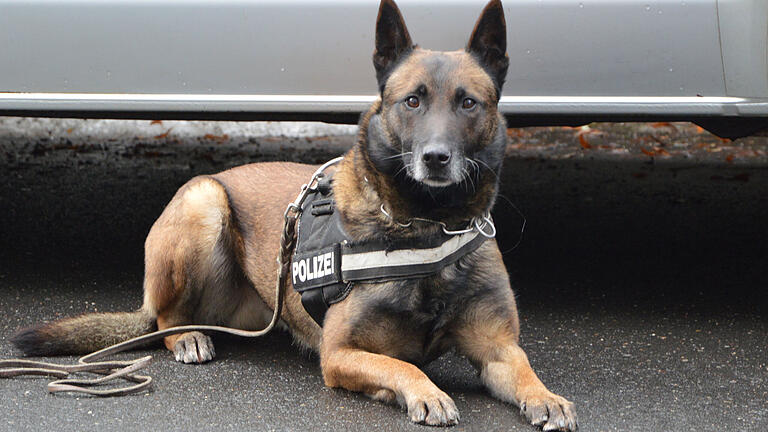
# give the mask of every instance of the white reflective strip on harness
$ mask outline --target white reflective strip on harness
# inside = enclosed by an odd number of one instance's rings
[[[476,230],[468,233],[454,236],[440,246],[428,249],[408,249],[389,251],[384,250],[351,254],[342,254],[341,268],[342,274],[346,272],[376,268],[408,266],[416,266],[436,263],[455,253],[480,235]]]

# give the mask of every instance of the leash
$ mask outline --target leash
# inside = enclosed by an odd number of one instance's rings
[[[284,225],[280,241],[280,252],[277,257],[278,267],[278,277],[275,289],[275,305],[271,321],[264,329],[256,331],[248,331],[220,326],[206,325],[190,325],[173,327],[146,334],[105,348],[79,358],[77,364],[69,365],[19,359],[0,360],[0,379],[26,375],[39,375],[60,378],[49,383],[47,388],[50,393],[65,392],[83,393],[94,396],[120,396],[143,391],[151,385],[153,377],[133,374],[153,363],[152,355],[132,360],[122,361],[97,361],[104,358],[171,335],[195,331],[206,332],[219,332],[249,338],[260,337],[270,333],[278,322],[281,312],[287,277],[290,271],[291,256],[296,244],[296,223],[301,213],[301,207],[308,194],[327,168],[341,161],[341,156],[326,163],[317,169],[307,184],[302,185],[300,193],[294,201],[288,205],[284,213]],[[135,383],[128,386],[102,390],[91,388],[110,382],[116,379],[121,379]],[[93,379],[68,379],[69,373],[88,372],[105,376]]]

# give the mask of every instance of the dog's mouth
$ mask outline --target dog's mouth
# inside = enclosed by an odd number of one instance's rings
[[[441,176],[429,176],[420,181],[428,186],[435,187],[446,187],[456,183],[447,177]]]
[[[429,166],[420,160],[413,160],[409,161],[404,161],[407,175],[413,180],[426,186],[442,188],[462,183],[466,179],[468,171],[466,164],[458,160],[438,168]]]
[[[399,177],[430,188],[446,188],[463,184],[465,182],[474,186],[477,180],[479,166],[470,157],[455,155],[450,162],[440,167],[430,166],[419,156],[414,156],[414,152],[409,151],[378,158],[379,165],[395,177]]]

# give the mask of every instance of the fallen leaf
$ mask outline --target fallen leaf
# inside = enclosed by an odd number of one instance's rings
[[[652,157],[655,156],[655,152],[654,152],[650,150],[644,149],[646,148],[641,148],[641,151],[645,154]]]
[[[676,129],[675,125],[672,124],[668,122],[655,122],[650,124],[650,126],[654,128],[670,127]]]
[[[162,121],[160,120],[153,120],[149,123],[151,124],[149,125],[162,124]]]
[[[154,136],[155,139],[162,139],[167,137],[172,129],[173,128],[169,128],[166,132],[158,135]]]
[[[585,149],[590,149],[594,147],[586,140],[586,135],[596,135],[598,136],[603,135],[603,132],[593,129],[589,125],[585,125],[578,128],[578,132],[575,134],[578,136],[581,147]]]
[[[728,154],[725,159],[728,163],[733,163],[734,157],[736,157],[732,154]]]
[[[581,145],[582,148],[587,149],[591,149],[592,147],[586,139],[584,135],[586,134],[579,134],[579,141]]]
[[[226,134],[219,136],[211,134],[205,134],[203,138],[211,140],[221,143],[228,140],[228,135]]]

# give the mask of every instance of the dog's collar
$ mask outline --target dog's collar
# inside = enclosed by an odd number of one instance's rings
[[[412,226],[413,222],[421,222],[440,225],[444,233],[448,235],[457,235],[467,233],[477,229],[480,233],[488,238],[494,238],[496,234],[496,228],[490,216],[490,211],[486,211],[482,216],[470,219],[466,228],[457,230],[450,230],[444,222],[420,217],[413,217],[408,219],[407,222],[399,222],[393,218],[385,208],[385,204],[383,202],[380,207],[380,212],[388,218],[393,223],[403,228],[407,228]],[[364,182],[370,183],[367,176],[363,176]],[[488,227],[489,231],[487,233],[483,228]]]
[[[489,214],[471,220],[466,228],[459,230],[449,230],[443,222],[426,219],[414,218],[402,226],[409,227],[416,221],[441,225],[443,229],[428,236],[393,240],[388,239],[354,242],[344,229],[333,195],[330,176],[325,176],[313,187],[314,177],[310,184],[303,187],[301,200],[296,200],[301,209],[297,229],[297,242],[291,265],[291,273],[294,289],[301,294],[304,307],[316,322],[322,325],[326,310],[333,304],[344,300],[356,282],[377,282],[423,278],[434,274],[480,247],[486,239],[495,237],[496,231]],[[382,213],[388,214],[382,205]]]
[[[395,224],[403,228],[408,228],[412,226],[414,222],[420,222],[437,225],[441,226],[443,233],[447,235],[459,235],[472,232],[476,230],[482,235],[488,238],[494,238],[496,234],[496,228],[490,216],[490,212],[486,212],[480,217],[476,217],[469,220],[466,228],[455,230],[450,230],[445,222],[419,217],[414,217],[410,218],[404,223],[396,221],[385,208],[385,204],[381,204],[380,209],[381,213],[383,214]]]

